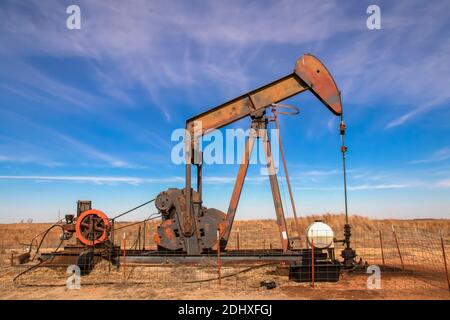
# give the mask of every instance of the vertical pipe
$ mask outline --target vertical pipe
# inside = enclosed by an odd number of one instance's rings
[[[380,244],[382,259],[383,266],[385,266],[385,261],[384,254],[383,243],[382,234],[381,230],[379,230]]]
[[[393,225],[392,226],[393,233],[397,248],[401,263],[402,267],[402,270],[404,270],[404,264],[400,249],[398,240],[397,235],[395,231],[395,229]]]
[[[191,180],[192,176],[191,173],[192,161],[194,164],[198,164],[197,159],[197,155],[199,151],[198,138],[201,134],[201,121],[199,122],[195,121],[192,128],[186,128],[185,141],[185,148],[186,170],[186,187],[185,191],[186,195],[186,211],[181,213],[182,221],[182,233],[187,237],[191,237],[194,232],[194,225],[193,216],[194,216],[192,204],[192,199]]]
[[[447,264],[446,257],[445,246],[443,237],[441,235],[441,243],[443,255],[444,264],[445,274],[446,272],[446,276],[448,288],[449,292],[450,290],[450,281],[449,277]]]
[[[312,248],[311,255],[311,287],[314,288],[315,275],[314,268],[315,268],[314,263],[314,258],[315,260],[314,253],[314,240],[312,237],[311,246],[311,250]]]
[[[348,218],[347,195],[347,188],[346,167],[346,154],[347,148],[345,145],[345,141],[344,137],[345,133],[345,129],[346,127],[343,118],[343,114],[341,115],[340,132],[342,145],[341,148],[342,157],[343,171],[344,189],[345,213],[346,223],[347,225],[349,223]]]
[[[185,191],[186,195],[186,207],[185,214],[181,213],[182,221],[182,226],[183,233],[186,237],[190,237],[191,236],[193,232],[192,227],[192,206],[191,173],[191,164],[187,164],[186,175],[186,187]]]
[[[219,285],[221,285],[221,269],[220,252],[220,230],[217,230],[217,249],[218,267],[218,277]]]
[[[192,158],[191,154],[193,146],[192,145],[192,141],[193,137],[191,135],[191,131],[189,131],[189,128],[186,128],[185,141],[185,159],[186,163],[185,182],[186,184],[185,188],[186,198],[186,206],[185,215],[182,220],[183,225],[184,224],[187,216],[188,218],[191,214],[191,199],[192,201],[191,194],[191,168]],[[182,233],[186,236],[190,235],[191,230],[185,230],[187,231]]]
[[[197,191],[199,195],[199,198],[200,206],[201,208],[202,198],[202,163],[198,164],[197,165]],[[203,156],[202,157],[203,159]]]
[[[345,247],[343,251],[342,250],[342,255],[344,259],[344,263],[345,267],[352,267],[354,264],[354,259],[356,255],[354,250],[351,249],[351,243],[350,245],[351,237],[351,227],[349,223],[348,212],[347,189],[346,164],[346,156],[347,148],[345,145],[345,137],[344,139],[346,127],[343,117],[343,114],[341,114],[340,129],[339,127],[342,145],[341,146],[342,159],[343,177],[344,187],[345,221],[344,231]]]

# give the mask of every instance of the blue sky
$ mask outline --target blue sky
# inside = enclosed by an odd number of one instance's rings
[[[347,125],[349,212],[378,218],[450,217],[450,1],[440,1],[349,1],[27,1],[0,1],[0,223],[32,218],[36,221],[54,221],[59,214],[74,212],[76,199],[92,199],[95,207],[113,215],[146,201],[168,187],[183,187],[184,167],[172,164],[170,160],[172,130],[183,127],[187,118],[291,72],[298,57],[308,52],[320,58],[331,72],[341,90]],[[343,199],[338,120],[308,92],[285,101],[301,109],[301,116],[280,118],[282,135],[299,215],[343,212]],[[268,182],[258,179],[259,167],[251,166],[237,216],[242,219],[275,217]],[[236,165],[213,165],[204,168],[205,182],[204,205],[226,211],[237,169]],[[67,30],[66,25],[66,6],[77,3],[81,9],[81,30]],[[381,9],[381,30],[367,30],[368,4],[378,4]],[[154,209],[147,207],[128,219],[145,217]],[[249,122],[246,118],[231,127],[248,128]],[[283,198],[288,199],[286,185],[282,183]]]

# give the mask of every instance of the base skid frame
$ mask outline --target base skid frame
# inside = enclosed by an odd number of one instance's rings
[[[314,272],[311,272],[312,266],[312,253],[310,249],[291,250],[285,253],[280,249],[264,250],[260,250],[231,250],[220,253],[220,264],[226,266],[241,265],[246,264],[250,265],[257,264],[282,264],[289,268],[289,279],[298,282],[305,282],[312,281],[312,274],[314,274],[314,281],[329,281],[334,282],[339,280],[341,265],[337,260],[329,260],[326,252],[316,252],[314,255]],[[118,246],[110,250],[106,248],[97,247],[90,251],[90,267],[80,266],[85,272],[81,274],[88,274],[95,264],[104,259],[109,261],[114,265],[118,265],[125,264],[129,266],[162,266],[185,265],[196,265],[217,263],[218,259],[218,255],[217,251],[212,251],[196,255],[189,255],[183,252],[152,250],[122,250]],[[61,252],[45,253],[41,254],[40,259],[48,262],[45,266],[50,268],[65,267],[74,264],[79,264],[79,261],[86,261],[86,248],[79,246],[67,246]]]

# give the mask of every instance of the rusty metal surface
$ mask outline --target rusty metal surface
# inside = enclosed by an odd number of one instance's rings
[[[273,198],[274,205],[277,218],[277,224],[279,228],[281,244],[284,252],[288,251],[290,249],[288,231],[286,225],[285,217],[281,198],[277,176],[274,167],[271,149],[270,140],[267,133],[267,129],[263,131],[262,142],[266,158],[268,170],[270,184]]]
[[[75,228],[77,239],[83,244],[88,246],[92,246],[97,244],[102,243],[108,239],[111,227],[110,221],[106,215],[102,211],[94,209],[89,210],[85,211],[77,218]]]
[[[88,200],[78,200],[77,203],[77,217],[81,215],[80,214],[88,210],[91,210],[92,208],[92,201]]]
[[[229,206],[226,217],[226,220],[222,223],[220,227],[221,237],[223,245],[223,250],[226,245],[231,231],[237,208],[245,179],[249,164],[250,155],[251,155],[256,137],[252,134],[247,138],[244,152],[243,159],[238,172]]]
[[[192,233],[186,233],[185,230],[186,225],[184,219],[186,209],[185,202],[185,194],[184,190],[172,188],[162,192],[156,198],[155,204],[162,218],[162,222],[157,228],[157,232],[154,239],[160,249],[176,251],[181,251],[190,254],[200,253],[205,250],[210,250],[216,243],[216,234],[220,224],[225,220],[225,213],[216,209],[203,207],[199,201],[200,194],[195,191],[193,193],[194,202],[200,204],[193,206]]]
[[[220,128],[248,116],[252,113],[270,106],[272,103],[276,103],[291,97],[308,89],[308,87],[301,81],[293,73],[241,96],[225,103],[194,117],[187,120],[186,125],[188,131],[194,134],[194,121],[200,121],[202,125],[202,129],[200,134],[204,134],[207,130]]]
[[[342,106],[340,93],[334,80],[330,73],[318,58],[310,54],[304,54],[299,60],[298,58],[295,68],[295,74],[303,80],[308,86],[310,91],[333,113],[338,116],[342,114]]]
[[[194,121],[201,121],[202,127],[200,134],[204,134],[207,130],[220,128],[245,117],[258,110],[270,107],[272,104],[280,102],[304,91],[310,90],[336,115],[340,115],[342,112],[340,93],[333,78],[327,69],[318,58],[310,54],[305,54],[297,60],[293,73],[283,77],[268,84],[247,93],[191,118],[186,121],[186,128],[189,132],[194,133]]]
[[[258,88],[191,118],[186,121],[187,134],[185,140],[186,174],[185,189],[170,189],[161,193],[157,196],[156,205],[162,216],[162,223],[159,225],[155,240],[159,248],[175,251],[182,251],[188,254],[200,253],[205,250],[212,250],[213,246],[217,244],[216,233],[219,229],[220,247],[225,248],[231,229],[248,167],[248,162],[254,142],[255,136],[247,140],[244,158],[248,158],[240,166],[227,214],[215,209],[209,209],[202,206],[202,174],[201,153],[198,149],[199,143],[197,139],[210,130],[220,128],[248,116],[252,118],[252,129],[255,125],[259,131],[263,129],[264,134],[258,133],[258,138],[262,138],[266,158],[268,165],[269,177],[282,246],[284,252],[289,251],[289,240],[277,177],[274,168],[269,139],[266,132],[268,119],[265,115],[265,110],[273,105],[309,89],[335,115],[342,115],[342,108],[340,94],[332,77],[324,65],[314,55],[306,54],[297,60],[294,71],[290,74]],[[197,190],[191,189],[192,179],[192,164],[197,165]]]
[[[265,250],[228,250],[220,253],[220,260],[225,264],[233,264],[259,262],[289,262],[301,263],[302,259],[310,259],[311,253],[311,249],[305,249],[293,250],[285,252],[279,249]],[[217,251],[211,251],[207,253],[195,255],[188,255],[175,252],[162,252],[153,250],[145,251],[137,251],[127,250],[126,255],[127,263],[140,263],[144,264],[159,263],[188,263],[195,264],[204,263],[209,260],[217,263]],[[317,256],[326,260],[327,254],[324,250],[323,252],[317,252]]]
[[[217,251],[211,251],[206,253],[190,255],[183,253],[172,251],[148,250],[121,250],[116,246],[111,254],[107,255],[105,250],[98,250],[94,252],[97,263],[101,258],[106,259],[110,256],[111,258],[116,259],[122,264],[125,255],[127,264],[137,263],[140,264],[170,264],[174,263],[191,264],[195,264],[204,263],[208,261],[217,262]],[[222,262],[226,265],[245,263],[262,262],[272,262],[301,263],[303,259],[310,259],[311,253],[311,249],[305,249],[293,250],[286,252],[278,249],[264,250],[230,250],[222,252],[220,257]],[[58,267],[66,265],[75,264],[77,258],[83,251],[84,247],[72,247],[68,246],[63,251],[51,253],[43,253],[40,258],[43,260],[50,260],[52,261],[44,266],[48,267]],[[322,259],[327,259],[327,255],[325,251],[316,253]]]
[[[135,256],[126,256],[127,263],[131,263],[148,264],[157,263],[161,264],[166,263],[189,264],[194,264],[196,265],[202,263],[217,262],[217,256],[204,256],[198,255],[194,256],[186,255],[167,256],[159,255],[135,255]],[[244,264],[255,262],[279,262],[277,263],[284,262],[288,263],[291,262],[296,262],[301,263],[302,259],[302,255],[275,255],[271,256],[267,255],[221,255],[220,258],[223,265],[230,265],[243,263]],[[123,258],[119,259],[123,261]]]
[[[191,185],[191,164],[196,163],[193,158],[196,152],[197,140],[209,130],[218,129],[248,116],[255,117],[260,117],[264,115],[265,109],[276,103],[280,102],[302,92],[309,90],[335,115],[342,115],[341,96],[333,78],[321,61],[311,54],[305,54],[296,61],[294,72],[270,83],[247,93],[191,118],[186,121],[186,128],[190,136],[185,138],[186,164],[186,185],[185,189],[186,209],[184,213],[185,227],[187,231],[193,232],[193,213]],[[231,203],[228,212],[234,218],[241,187],[235,186]],[[273,177],[271,183],[280,229],[283,223],[276,195],[278,186],[273,186]],[[221,226],[221,231],[226,230],[231,226],[229,218]],[[201,171],[198,175],[197,191],[201,192]],[[243,183],[242,173],[246,171],[244,166],[237,181]],[[283,248],[287,249],[288,241],[282,238]],[[197,122],[201,122],[201,129],[196,126]]]

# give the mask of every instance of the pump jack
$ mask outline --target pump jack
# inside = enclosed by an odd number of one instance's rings
[[[310,281],[313,277],[317,281],[338,281],[340,267],[350,269],[354,267],[356,252],[350,247],[351,229],[348,220],[345,169],[345,156],[347,149],[344,143],[345,127],[340,93],[331,75],[324,65],[314,55],[306,54],[297,60],[294,71],[290,74],[189,119],[186,122],[185,153],[186,159],[186,180],[184,189],[171,188],[158,194],[156,198],[112,218],[109,218],[99,210],[91,209],[91,202],[78,202],[77,217],[66,215],[66,223],[50,226],[63,229],[62,240],[69,240],[72,234],[76,234],[78,244],[65,246],[63,252],[41,253],[41,260],[49,267],[53,258],[57,256],[66,258],[69,264],[73,264],[73,258],[77,261],[94,261],[94,257],[102,257],[116,264],[120,261],[120,247],[114,244],[115,225],[114,220],[154,201],[161,218],[161,222],[154,237],[158,250],[126,250],[127,262],[154,263],[170,261],[180,261],[184,263],[197,262],[206,257],[214,257],[215,252],[220,253],[222,262],[283,261],[290,265],[290,279],[297,281]],[[332,238],[332,242],[342,242],[345,246],[342,252],[343,264],[336,260],[334,254],[334,246],[300,249],[291,248],[277,177],[273,163],[270,140],[266,130],[269,122],[274,120],[278,129],[276,113],[281,114],[287,112],[277,110],[281,101],[308,90],[315,96],[335,115],[340,117],[341,150],[343,163],[346,223],[344,229],[344,240],[338,240]],[[227,250],[227,246],[248,168],[252,150],[257,139],[261,139],[266,160],[269,178],[281,243],[281,250]],[[217,209],[204,207],[202,199],[202,154],[199,147],[199,138],[208,133],[209,130],[221,128],[249,116],[251,120],[251,130],[246,140],[243,160],[240,165],[228,209],[227,214]],[[280,142],[280,147],[295,220],[296,214],[282,147]],[[196,166],[197,180],[195,191],[191,186],[192,164]],[[265,113],[272,109],[273,118]],[[88,273],[93,265],[89,264]]]
[[[342,109],[341,96],[333,78],[324,65],[314,56],[310,54],[305,54],[297,60],[294,71],[290,74],[189,119],[186,123],[186,184],[184,189],[169,189],[160,193],[156,199],[155,204],[162,216],[162,222],[155,237],[159,249],[182,251],[190,255],[209,251],[216,245],[220,245],[221,251],[226,248],[249,164],[250,156],[256,139],[261,139],[267,161],[269,177],[283,252],[289,252],[290,244],[279,188],[277,176],[274,169],[270,141],[266,131],[268,122],[267,109],[276,106],[279,102],[306,91],[310,91],[335,115],[341,117],[341,135],[343,135],[345,126],[342,120]],[[247,137],[243,160],[240,166],[228,209],[226,214],[216,209],[208,209],[202,206],[202,155],[199,149],[199,139],[209,130],[218,129],[237,121],[245,117],[251,117],[251,132],[256,132]],[[191,170],[193,164],[197,168],[197,190],[191,189]],[[217,230],[221,231],[219,244],[216,235]],[[195,124],[201,122],[201,127]]]

